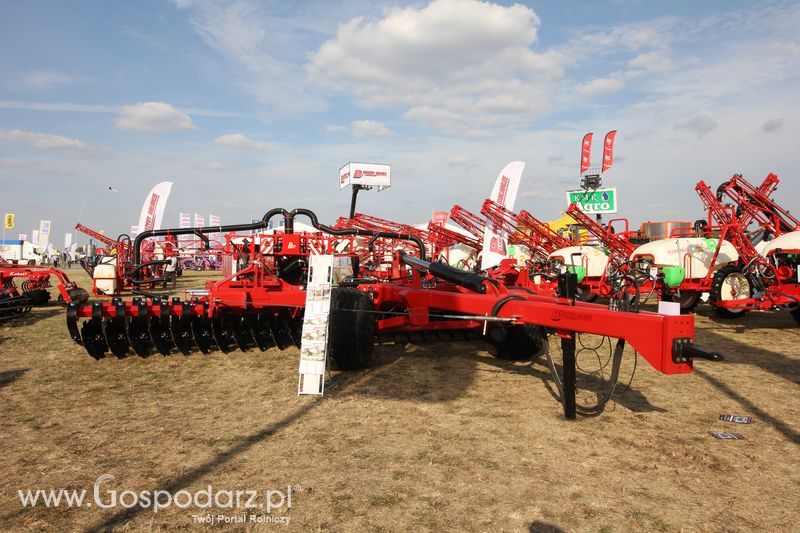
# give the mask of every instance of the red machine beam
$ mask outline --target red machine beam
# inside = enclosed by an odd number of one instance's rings
[[[482,242],[486,226],[486,220],[480,216],[473,213],[458,205],[456,205],[451,209],[450,218],[456,223],[473,235],[478,242]]]
[[[98,241],[108,246],[114,247],[118,245],[117,241],[86,226],[79,223],[74,226],[77,230]]]
[[[476,250],[481,250],[482,245],[479,239],[451,230],[443,226],[429,222],[428,227],[428,233],[435,243],[439,248],[446,248],[455,244],[462,244]]]
[[[578,224],[584,228],[606,247],[610,254],[625,260],[629,258],[636,248],[636,246],[625,238],[613,232],[610,227],[606,227],[596,221],[579,209],[574,202],[567,209],[566,213],[570,215]]]
[[[751,222],[755,220],[759,225],[767,229],[775,236],[792,231],[800,230],[800,221],[770,198],[780,180],[774,173],[770,173],[759,187],[755,187],[738,174],[733,176],[729,181],[722,184],[717,191],[717,198],[721,201],[723,195],[728,196],[741,210],[740,221],[744,228],[748,227]]]
[[[723,205],[707,184],[702,180],[696,184],[695,189],[708,213],[709,219],[719,225],[723,229],[719,239],[726,239],[733,245],[745,265],[752,261],[765,262],[765,261],[745,233],[745,225],[737,218],[733,208]]]

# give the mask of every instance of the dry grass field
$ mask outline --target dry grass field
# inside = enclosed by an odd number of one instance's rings
[[[0,530],[106,530],[199,529],[198,517],[235,517],[244,514],[246,522],[229,524],[239,530],[430,531],[502,530],[507,531],[796,531],[800,501],[800,330],[788,314],[751,314],[738,321],[718,321],[701,308],[696,320],[698,344],[725,353],[724,363],[698,362],[692,375],[662,376],[640,359],[631,388],[620,392],[602,416],[568,422],[545,385],[551,381],[544,361],[509,363],[492,358],[481,343],[459,342],[378,346],[373,369],[335,375],[323,399],[296,396],[298,350],[183,356],[93,360],[67,334],[63,310],[53,303],[12,322],[0,323],[0,451]],[[292,502],[267,515],[264,510],[154,508],[22,507],[19,489],[88,489],[105,473],[115,477],[102,485],[103,491],[143,491],[258,490],[260,495],[292,486]],[[717,420],[722,412],[754,417],[751,425],[737,425]],[[250,515],[287,517],[290,524],[248,522]],[[202,285],[204,274],[186,273],[178,288]],[[716,440],[710,431],[740,432],[744,440]],[[633,354],[626,354],[620,381],[627,384],[632,368]],[[83,286],[89,286],[85,276],[74,274]]]

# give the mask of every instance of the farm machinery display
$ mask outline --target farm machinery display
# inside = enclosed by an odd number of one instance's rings
[[[178,266],[200,270],[218,268],[217,256],[206,257],[211,248],[211,242],[208,236],[196,229],[189,230],[194,239],[179,241],[174,234],[166,234],[162,240],[146,242],[139,251],[141,262],[134,264],[132,241],[128,235],[122,234],[113,239],[80,223],[74,227],[106,247],[101,254],[81,260],[81,265],[93,280],[92,294],[96,296],[118,296],[127,291],[145,295],[156,289],[159,283],[163,281],[163,266],[171,255],[185,258]]]
[[[557,276],[555,295],[537,292],[534,287],[513,285],[492,274],[464,271],[444,263],[428,260],[427,246],[417,232],[390,231],[382,221],[377,229],[365,229],[341,219],[335,228],[319,223],[315,214],[307,209],[270,209],[258,223],[203,228],[201,232],[234,234],[265,230],[273,217],[284,217],[283,231],[251,234],[248,244],[248,266],[222,280],[208,282],[204,289],[187,291],[186,298],[168,300],[160,298],[104,301],[83,305],[72,303],[67,308],[67,324],[71,337],[97,360],[109,352],[121,358],[131,351],[139,355],[200,352],[242,350],[299,345],[306,294],[305,287],[310,254],[334,254],[343,266],[334,277],[338,282],[332,292],[330,330],[327,340],[328,359],[333,366],[346,371],[368,366],[377,336],[449,337],[456,334],[480,335],[491,343],[498,358],[523,359],[546,351],[567,416],[600,413],[610,391],[593,406],[575,405],[575,343],[580,334],[605,336],[616,339],[610,392],[617,378],[624,345],[629,344],[660,372],[674,374],[691,372],[693,358],[720,359],[719,355],[703,351],[694,345],[694,324],[692,316],[669,316],[646,312],[626,312],[575,300],[576,276],[568,271]],[[132,244],[133,277],[141,276],[141,250],[147,239],[195,232],[185,228],[141,232]],[[560,340],[563,370],[560,375],[550,355],[550,344]],[[307,217],[315,231],[294,231],[295,217]],[[513,259],[505,267],[513,269]]]
[[[59,293],[58,300],[64,303],[73,302],[79,304],[88,301],[89,294],[75,285],[63,271],[51,267],[32,265],[17,265],[4,262],[0,262],[0,320],[11,318],[31,310],[32,307],[46,304],[50,300],[51,296],[48,290],[52,285],[51,278],[58,280],[57,287]]]

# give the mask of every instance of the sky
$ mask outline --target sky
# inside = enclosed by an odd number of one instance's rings
[[[604,176],[604,185],[617,187],[621,215],[633,221],[701,218],[703,209],[693,187],[701,178],[714,187],[737,172],[756,184],[772,171],[782,179],[775,197],[786,208],[796,209],[799,197],[797,143],[800,138],[800,6],[797,2],[707,1],[580,1],[482,2],[471,0],[416,2],[361,0],[291,2],[178,0],[125,2],[32,0],[0,3],[0,211],[17,214],[15,233],[31,233],[41,219],[53,220],[52,239],[58,246],[77,221],[115,236],[135,225],[147,191],[160,180],[174,181],[163,226],[178,226],[178,212],[220,215],[223,224],[248,222],[274,207],[313,209],[325,223],[347,214],[351,195],[338,189],[338,167],[351,160],[392,164],[392,188],[359,195],[359,211],[408,223],[428,221],[433,210],[449,210],[455,203],[477,212],[500,171],[511,160],[527,162],[515,207],[547,221],[566,208],[565,191],[579,185],[580,140],[585,132],[595,132],[594,161],[599,163],[602,135],[616,128],[615,164]]]

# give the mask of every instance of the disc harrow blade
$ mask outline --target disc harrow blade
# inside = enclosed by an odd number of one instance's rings
[[[193,316],[191,324],[192,331],[195,343],[203,354],[209,354],[216,342],[210,319],[208,317],[208,303],[205,301],[203,314]]]
[[[230,353],[235,342],[231,322],[231,318],[227,313],[216,317],[211,320],[213,336],[219,349],[224,353]]]
[[[76,344],[83,345],[83,343],[78,325],[77,312],[77,304],[73,303],[69,303],[67,307],[67,327],[71,337]]]
[[[158,352],[165,356],[170,354],[174,344],[170,329],[170,320],[169,305],[167,299],[160,299],[154,307],[158,308],[159,312],[159,316],[153,315],[150,318],[149,327],[152,341]]]
[[[302,340],[303,316],[293,317],[289,319],[290,334],[291,334],[293,344],[298,348],[302,347],[301,346]]]
[[[125,357],[128,354],[130,346],[127,330],[127,319],[125,313],[125,305],[121,298],[114,298],[112,302],[114,313],[113,317],[105,319],[104,324],[105,337],[107,345],[112,353],[119,358]]]
[[[181,315],[172,315],[170,318],[170,328],[173,342],[177,349],[184,355],[190,355],[194,344],[192,333],[192,317],[189,302],[181,302],[179,298],[174,298],[172,302],[174,306],[181,304]]]
[[[83,323],[81,329],[81,336],[83,344],[88,353],[96,360],[103,358],[108,349],[103,331],[102,316],[102,305],[99,301],[92,304],[92,317]]]
[[[261,351],[265,351],[274,346],[276,346],[276,343],[272,333],[271,323],[272,319],[271,313],[263,312],[255,316],[250,322],[252,336],[256,345]]]
[[[255,342],[252,331],[252,323],[255,319],[255,315],[249,312],[245,312],[244,314],[231,317],[233,334],[236,343],[241,351],[247,351],[255,345]]]
[[[148,309],[146,302],[138,298],[134,298],[132,302],[133,306],[137,309],[137,316],[129,318],[128,333],[131,346],[136,354],[142,357],[146,357],[151,355],[153,345],[150,337]]]
[[[271,322],[272,334],[278,348],[283,350],[294,344],[288,315],[285,314],[275,313]]]

